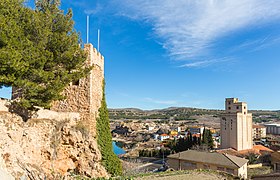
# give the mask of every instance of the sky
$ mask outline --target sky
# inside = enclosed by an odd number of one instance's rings
[[[155,109],[171,107],[192,107],[212,109],[224,109],[224,102],[226,97],[236,97],[248,103],[249,109],[280,110],[280,60],[280,0],[269,0],[265,1],[255,0],[180,0],[173,1],[167,0],[83,0],[76,1],[70,0],[62,0],[61,8],[67,11],[70,7],[73,11],[73,16],[76,31],[80,32],[82,40],[86,43],[86,15],[90,16],[90,34],[89,41],[97,48],[97,30],[100,29],[100,51],[105,58],[106,98],[109,108],[120,108],[129,107],[145,109]],[[0,89],[0,97],[9,97],[11,89]],[[25,3],[30,7],[34,7],[34,2],[31,0]]]

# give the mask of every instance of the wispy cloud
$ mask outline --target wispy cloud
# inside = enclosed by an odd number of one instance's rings
[[[102,11],[103,8],[101,4],[97,3],[95,7],[93,8],[87,9],[83,12],[85,12],[85,14],[89,15],[93,15],[99,13],[101,11]]]
[[[246,40],[242,43],[237,46],[234,47],[229,51],[234,52],[240,51],[244,50],[248,50],[249,48],[249,52],[254,52],[259,51],[275,44],[280,42],[280,37],[276,37],[266,36],[266,37],[253,40]]]
[[[233,59],[231,58],[230,58],[224,57],[226,58],[221,58],[208,60],[198,61],[187,63],[180,66],[178,66],[182,68],[186,68],[201,67],[199,68],[203,67],[206,67],[210,65],[212,65],[218,63],[230,61]]]
[[[257,0],[239,0],[235,1],[225,0],[178,0],[174,1],[166,0],[138,0],[136,4],[134,0],[114,0],[121,8],[119,15],[126,16],[135,20],[143,20],[151,24],[154,32],[162,41],[162,46],[168,51],[170,56],[174,57],[179,60],[199,59],[199,57],[204,57],[208,55],[218,39],[236,30],[243,28],[250,27],[275,20],[280,18],[280,1],[276,0],[263,1]],[[194,67],[211,63],[211,61],[202,61],[190,63],[186,67]]]
[[[151,98],[144,98],[144,101],[156,104],[167,105],[174,105],[178,104],[178,102],[174,100],[158,100]]]

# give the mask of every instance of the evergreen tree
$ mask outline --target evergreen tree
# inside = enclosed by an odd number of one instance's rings
[[[205,126],[204,125],[203,133],[201,139],[201,143],[203,144],[207,144],[207,142],[206,138],[207,134]]]
[[[205,145],[209,148],[213,148],[213,140],[211,131],[208,129],[207,129],[204,127],[202,138],[202,139],[201,143]]]
[[[207,140],[208,147],[213,148],[214,144],[213,137],[212,139],[212,134],[210,130],[211,129],[208,129],[208,133]]]
[[[114,176],[123,174],[122,173],[122,166],[120,161],[118,157],[114,154],[113,150],[112,141],[112,137],[110,129],[109,119],[109,115],[106,103],[105,96],[105,83],[103,83],[103,96],[101,106],[99,110],[99,117],[97,120],[97,141],[100,148],[101,149],[102,157],[103,164],[108,172]],[[146,151],[142,152],[143,156],[145,156],[146,152],[144,152]]]
[[[187,149],[188,149],[192,148],[193,144],[193,140],[192,135],[190,132],[188,132],[187,139],[186,138],[187,144]]]
[[[77,32],[73,30],[72,10],[70,10],[65,14],[59,8],[60,0],[39,0],[37,1],[35,10],[25,7],[22,0],[1,0],[0,5],[0,80],[0,88],[4,86],[9,86],[16,87],[20,97],[19,105],[29,110],[33,110],[35,106],[41,106],[46,108],[50,107],[50,103],[54,100],[59,100],[65,98],[60,94],[70,82],[75,81],[83,77],[89,72],[90,68],[85,68],[84,64],[86,57],[79,45],[81,41]]]

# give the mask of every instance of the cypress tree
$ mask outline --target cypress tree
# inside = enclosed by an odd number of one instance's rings
[[[114,154],[113,150],[112,141],[112,137],[110,129],[109,119],[109,115],[106,103],[105,94],[105,84],[103,81],[103,96],[101,106],[99,110],[99,117],[97,120],[97,141],[101,151],[103,164],[108,172],[114,176],[121,175],[122,173],[122,166],[120,161],[118,157]],[[144,150],[143,154],[147,153]]]

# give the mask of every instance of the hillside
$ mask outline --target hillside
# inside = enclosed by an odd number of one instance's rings
[[[111,120],[146,120],[150,119],[161,120],[173,120],[177,121],[186,120],[194,121],[197,120],[197,117],[205,116],[218,117],[224,112],[224,110],[206,109],[195,108],[185,107],[171,107],[169,108],[163,109],[147,110],[143,110],[135,108],[112,109],[109,109],[109,116]],[[280,121],[280,111],[256,110],[254,110],[248,111],[253,114],[253,121],[256,122],[271,122]]]

